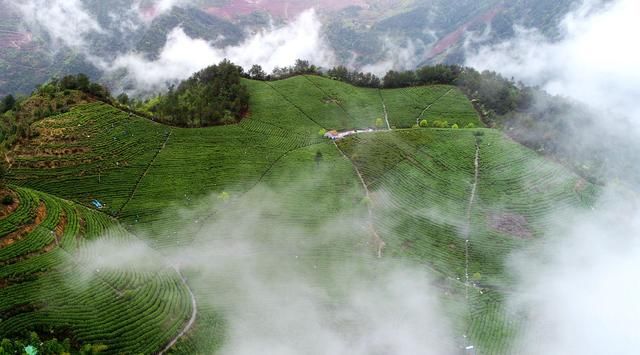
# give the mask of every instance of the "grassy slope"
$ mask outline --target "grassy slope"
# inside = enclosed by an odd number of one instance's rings
[[[74,200],[86,205],[96,198],[106,205],[105,210],[114,215],[126,202],[137,181],[166,139],[170,129],[141,118],[135,117],[102,103],[92,103],[74,107],[70,112],[39,121],[33,125],[32,129],[39,133],[38,137],[30,141],[19,144],[12,154],[12,163],[7,177],[20,185],[29,187]]]
[[[465,127],[468,123],[472,123],[477,127],[482,126],[477,113],[465,95],[455,86],[435,85],[426,87],[415,87],[396,89],[382,90],[381,94],[386,104],[391,125],[400,128],[409,128],[425,118],[430,124],[435,120],[446,120],[451,125],[456,123],[460,127]]]
[[[192,310],[186,289],[175,272],[169,268],[158,272],[90,270],[75,260],[96,257],[79,251],[79,247],[96,238],[118,241],[128,245],[136,239],[106,215],[44,193],[24,188],[14,188],[19,204],[16,210],[0,220],[0,226],[4,233],[3,242],[12,237],[14,242],[0,250],[0,277],[4,281],[0,290],[0,338],[38,329],[50,330],[61,337],[71,333],[77,341],[106,344],[108,353],[150,353],[163,346],[168,338],[177,332]],[[144,336],[145,342],[137,341]]]
[[[58,157],[16,156],[10,175],[13,181],[85,203],[96,197],[107,203],[107,210],[135,230],[149,234],[151,243],[160,250],[175,245],[196,245],[221,235],[198,235],[201,218],[220,218],[208,208],[185,216],[166,209],[170,207],[194,207],[202,198],[227,192],[231,199],[230,211],[254,202],[263,193],[257,184],[285,193],[277,199],[285,202],[272,214],[274,226],[303,226],[312,235],[325,223],[347,211],[362,211],[364,192],[350,161],[344,158],[333,144],[319,137],[318,130],[373,127],[376,118],[383,117],[383,99],[393,127],[413,126],[417,118],[444,119],[462,126],[469,122],[479,123],[473,108],[457,89],[441,86],[392,90],[359,89],[327,78],[301,76],[276,82],[245,81],[251,90],[251,115],[238,125],[200,129],[169,128],[125,114],[102,104],[81,105],[71,112],[36,124],[47,129],[40,138],[52,137],[21,148],[28,152],[74,146],[91,149]],[[456,279],[464,276],[466,254],[460,232],[467,224],[466,215],[474,172],[476,138],[471,130],[443,130],[423,129],[363,134],[337,143],[359,169],[372,195],[376,227],[387,245],[384,255],[405,258],[429,266],[455,291],[451,303],[459,303],[465,286]],[[593,188],[559,166],[545,160],[494,131],[484,129],[479,152],[480,167],[477,194],[471,209],[470,230],[469,271],[485,291],[481,295],[475,287],[465,307],[469,310],[458,315],[460,332],[468,332],[486,353],[505,353],[514,328],[502,312],[502,299],[496,288],[510,283],[502,264],[510,251],[528,245],[531,238],[539,238],[547,213],[557,206],[588,203]],[[176,351],[186,353],[219,347],[224,335],[224,315],[203,306],[195,333],[178,344]],[[363,249],[370,253],[368,232],[363,231],[339,243],[329,242],[307,256],[322,271],[334,261]],[[531,237],[516,237],[490,227],[492,218],[524,218]],[[201,301],[215,296],[219,288],[193,290]],[[37,166],[41,160],[55,160],[60,167],[43,169]],[[271,229],[268,223],[256,227],[256,237]],[[319,151],[323,158],[318,166],[314,158]]]
[[[372,192],[378,229],[387,246],[386,255],[407,257],[427,265],[443,278],[464,281],[466,260],[464,232],[474,176],[474,166],[476,139],[472,130],[401,130],[347,138],[339,143],[359,167]],[[497,290],[508,287],[510,281],[508,270],[504,270],[504,263],[511,252],[524,248],[542,237],[543,226],[555,212],[569,206],[578,207],[587,205],[594,195],[593,187],[559,165],[551,163],[493,130],[480,130],[484,133],[479,142],[479,171],[476,197],[471,207],[468,271],[477,287],[472,287],[467,305],[469,310],[467,330],[483,353],[509,353],[508,345],[516,326],[509,321],[503,312],[501,295]],[[491,223],[496,217],[510,223],[514,220],[524,220],[523,230],[511,233]],[[453,288],[462,293],[464,288]]]

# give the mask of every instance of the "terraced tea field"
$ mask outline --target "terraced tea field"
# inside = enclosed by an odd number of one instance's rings
[[[155,353],[176,339],[170,353],[212,353],[233,338],[232,312],[238,309],[240,275],[217,272],[187,259],[180,266],[186,281],[170,265],[150,273],[125,267],[115,271],[87,269],[83,260],[98,259],[100,255],[83,255],[78,247],[100,237],[126,244],[142,240],[163,265],[180,250],[190,250],[212,263],[227,259],[229,246],[258,245],[230,261],[255,266],[256,259],[268,261],[258,272],[268,273],[277,284],[279,272],[294,270],[306,277],[314,290],[331,295],[338,293],[332,285],[336,266],[347,261],[375,274],[387,260],[400,260],[435,274],[439,296],[449,306],[459,346],[474,344],[481,354],[509,354],[512,339],[523,322],[506,314],[503,297],[512,282],[504,265],[509,254],[542,241],[549,216],[565,207],[589,206],[597,189],[564,168],[488,129],[387,129],[353,135],[335,142],[322,137],[321,131],[373,127],[377,118],[387,118],[391,127],[412,127],[418,119],[445,120],[463,127],[470,123],[481,126],[472,105],[456,88],[444,86],[388,90],[362,89],[321,77],[301,76],[277,82],[245,81],[251,92],[250,116],[237,125],[192,129],[163,126],[100,103],[80,105],[68,113],[37,122],[33,127],[40,135],[19,145],[11,154],[10,187],[19,203],[5,208],[0,220],[0,337],[21,330],[48,327],[81,341],[107,344],[109,353]],[[194,328],[188,325],[194,313],[190,291],[195,294],[197,316]],[[95,199],[106,205],[97,211],[86,208]],[[339,308],[339,301],[329,297],[328,308]]]
[[[1,222],[3,236],[0,257],[0,276],[2,280],[0,291],[0,334],[5,337],[20,334],[25,331],[41,330],[56,336],[72,335],[74,340],[86,342],[101,343],[109,347],[105,353],[151,353],[166,343],[167,339],[177,332],[192,312],[186,287],[173,269],[169,267],[160,272],[149,273],[133,270],[112,271],[88,268],[82,260],[93,258],[97,255],[85,255],[83,245],[97,239],[120,242],[124,248],[136,239],[106,215],[31,189],[9,186],[15,198],[13,205],[4,207]]]

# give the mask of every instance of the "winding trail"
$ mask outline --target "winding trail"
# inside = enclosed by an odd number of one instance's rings
[[[197,304],[195,296],[193,292],[189,286],[185,278],[177,267],[174,267],[175,271],[177,272],[181,279],[184,285],[187,289],[190,295],[192,306],[192,314],[189,320],[183,329],[173,338],[171,340],[162,350],[158,352],[158,355],[163,355],[176,344],[178,340],[186,334],[192,329],[194,324],[197,317]]]
[[[295,108],[300,112],[307,118],[319,127],[322,128],[327,129],[324,126],[315,120],[308,114],[299,106],[292,101],[288,97],[273,86],[273,85],[266,81],[262,82],[268,86],[274,91],[278,94],[287,102]]]
[[[469,305],[469,287],[476,287],[470,284],[469,269],[469,247],[471,236],[470,232],[471,224],[471,217],[472,209],[476,196],[479,177],[479,162],[480,144],[476,139],[475,149],[474,170],[474,179],[468,204],[466,214],[466,222],[463,231],[463,236],[465,239],[465,267],[464,271],[465,283],[464,281],[465,289],[465,300],[468,307]],[[463,337],[465,341],[465,348],[471,345],[467,334],[464,334]]]
[[[367,223],[368,225],[368,229],[371,231],[377,252],[376,253],[378,258],[382,258],[384,249],[386,245],[384,241],[377,232],[373,223],[373,211],[371,205],[371,201],[370,194],[369,190],[361,173],[357,167],[354,163],[340,148],[335,141],[333,143],[336,148],[341,154],[344,158],[350,162],[354,169],[362,185],[365,192],[365,196],[367,199],[368,219]]]
[[[391,130],[390,124],[388,118],[388,113],[386,105],[384,101],[384,99],[381,93],[381,89],[378,89],[378,91],[381,101],[383,108],[383,109],[385,120],[387,127],[388,130]]]
[[[427,110],[428,110],[436,103],[441,99],[450,93],[454,89],[449,89],[449,90],[435,100],[424,109],[416,119],[416,124],[419,124],[419,122],[422,117]]]
[[[143,179],[147,174],[155,161],[161,152],[166,146],[174,130],[169,130],[168,135],[167,133],[164,141],[160,148],[158,149],[153,157],[149,162],[147,166],[136,182],[133,189],[131,193],[125,202],[120,208],[115,216],[116,218],[119,217],[124,209],[133,198],[140,184]]]
[[[477,188],[479,172],[479,153],[480,147],[478,143],[476,143],[476,147],[474,165],[474,180],[468,205],[466,215],[466,222],[465,227],[463,231],[465,239],[465,279],[466,297],[468,301],[469,274],[468,268],[469,266],[469,250],[470,234],[471,216],[472,206],[475,199]]]

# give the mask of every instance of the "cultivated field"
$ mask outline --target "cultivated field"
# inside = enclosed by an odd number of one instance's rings
[[[182,326],[192,311],[186,287],[176,272],[168,266],[159,272],[146,272],[135,270],[104,270],[88,267],[86,261],[100,256],[83,249],[84,244],[98,240],[116,242],[126,248],[137,240],[109,217],[101,213],[32,189],[9,186],[4,192],[14,195],[14,204],[3,207],[0,225],[2,232],[0,255],[0,316],[0,333],[4,337],[20,334],[25,331],[37,331],[60,338],[70,336],[77,341],[105,344],[108,348],[105,353],[152,353],[165,344]]]
[[[278,281],[278,272],[294,270],[340,303],[339,291],[332,288],[336,266],[347,261],[371,272],[383,266],[383,260],[402,260],[434,274],[437,290],[453,317],[459,345],[473,343],[481,354],[509,353],[510,342],[521,323],[506,314],[502,298],[512,282],[503,264],[510,253],[539,242],[551,215],[566,206],[589,206],[596,189],[560,165],[548,161],[491,129],[387,129],[354,135],[335,142],[322,137],[320,131],[374,127],[377,118],[387,118],[390,127],[410,127],[420,120],[447,120],[450,124],[482,126],[470,102],[455,87],[441,86],[387,90],[364,89],[312,75],[273,82],[246,81],[251,93],[250,116],[237,125],[192,129],[163,126],[100,103],[80,105],[68,113],[43,120],[34,125],[40,136],[22,144],[13,152],[9,178],[19,203],[0,218],[0,263],[0,337],[11,333],[13,323],[27,330],[50,325],[82,341],[106,343],[112,353],[125,352],[150,353],[161,349],[184,328],[193,312],[189,291],[172,267],[149,274],[132,270],[108,273],[82,269],[82,256],[68,258],[83,241],[103,237],[126,241],[143,241],[161,255],[173,255],[177,250],[216,251],[240,241],[253,247],[239,259],[248,266],[265,259],[265,269]],[[235,305],[238,278],[232,273],[222,275],[187,260],[182,268],[197,299],[197,323],[171,350],[176,353],[206,353],[224,346]],[[71,271],[86,276],[89,285],[65,282]],[[105,205],[97,211],[78,205],[91,206],[96,199]],[[10,237],[16,230],[29,231],[20,238]]]

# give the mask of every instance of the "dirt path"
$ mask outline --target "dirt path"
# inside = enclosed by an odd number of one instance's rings
[[[416,119],[416,124],[420,125],[419,124],[419,122],[422,117],[426,111],[427,111],[436,103],[441,99],[450,93],[453,89],[449,89],[448,91],[434,101],[426,107]]]
[[[278,90],[272,85],[269,82],[265,81],[263,83],[268,86],[278,94],[286,101],[290,104],[300,112],[307,118],[319,127],[321,128],[325,128],[326,130],[326,127],[325,127],[315,120],[297,105],[292,101],[285,95]]]
[[[385,120],[387,127],[388,130],[391,130],[390,124],[388,118],[388,113],[387,108],[381,93],[381,89],[378,89],[378,92],[382,103]]]
[[[463,232],[463,236],[465,239],[465,264],[464,271],[465,301],[469,307],[469,287],[476,287],[476,285],[471,285],[469,274],[469,247],[471,236],[470,232],[471,224],[471,216],[473,204],[476,198],[477,188],[479,177],[479,161],[480,145],[476,140],[475,150],[474,169],[474,179],[468,204],[466,214],[466,220]],[[467,348],[472,345],[468,337],[466,333],[463,335],[464,343],[464,347]],[[468,312],[471,312],[470,307]]]
[[[118,218],[124,209],[132,199],[137,191],[138,188],[141,182],[148,172],[160,153],[166,146],[172,134],[172,130],[170,130],[165,139],[162,145],[155,154],[145,169],[136,182],[133,189],[131,193],[123,205],[121,206],[116,215]]]
[[[365,192],[365,196],[368,201],[367,205],[368,213],[368,228],[371,232],[373,237],[373,241],[376,248],[376,253],[378,258],[381,258],[383,255],[383,251],[386,245],[384,241],[377,232],[373,223],[373,211],[371,206],[371,202],[370,193],[368,187],[365,182],[361,173],[357,167],[353,162],[340,148],[334,140],[334,145],[344,158],[350,162],[354,169],[362,185]]]
[[[308,75],[304,75],[304,78],[308,81],[314,86],[324,95],[328,97],[332,96],[316,83],[311,80]],[[335,104],[344,112],[347,117],[353,121],[355,121],[355,119],[345,108],[337,99],[336,100]]]
[[[190,331],[195,323],[197,316],[197,304],[195,296],[193,292],[189,286],[185,278],[177,267],[174,267],[175,271],[177,272],[181,279],[184,285],[187,289],[190,295],[192,306],[192,313],[191,317],[185,326],[180,333],[175,336],[157,355],[163,355],[176,344],[178,340]]]
[[[471,215],[472,207],[475,199],[477,188],[479,172],[479,153],[480,147],[478,143],[476,143],[476,147],[474,165],[474,181],[472,185],[471,195],[470,196],[466,214],[466,223],[463,231],[463,235],[465,239],[465,279],[466,297],[468,301],[469,274],[469,247],[470,237]]]

